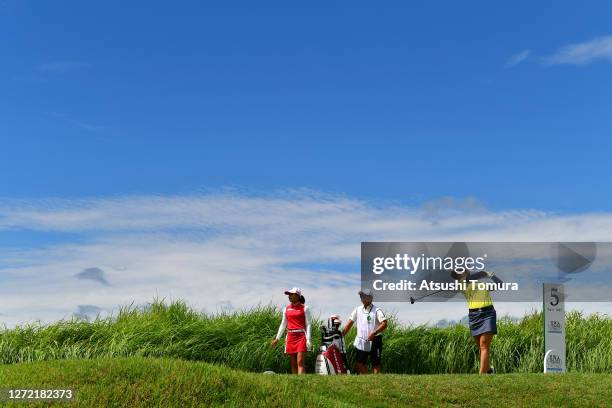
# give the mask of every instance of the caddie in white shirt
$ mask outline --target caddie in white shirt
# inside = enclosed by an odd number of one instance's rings
[[[382,340],[382,333],[387,327],[387,319],[382,310],[372,303],[373,298],[373,294],[371,290],[359,291],[362,304],[353,310],[342,332],[345,337],[352,327],[354,322],[356,323],[357,335],[353,344],[357,350],[356,372],[359,374],[367,374],[367,360],[369,355],[372,366],[372,372],[377,375],[381,370]]]

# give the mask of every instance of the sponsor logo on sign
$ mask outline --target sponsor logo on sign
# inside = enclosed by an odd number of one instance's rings
[[[550,371],[561,371],[562,369],[561,365],[562,363],[561,357],[559,355],[552,353],[550,353],[547,360],[547,369]]]
[[[550,320],[548,329],[549,333],[562,333],[562,331],[561,322],[560,322],[556,320]]]

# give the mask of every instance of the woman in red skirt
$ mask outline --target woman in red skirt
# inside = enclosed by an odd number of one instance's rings
[[[311,343],[310,339],[311,329],[311,316],[310,309],[304,305],[306,299],[302,296],[300,288],[295,287],[284,292],[289,298],[290,304],[286,306],[284,310],[281,324],[276,337],[271,341],[272,347],[276,347],[286,328],[287,330],[285,352],[290,358],[292,373],[305,374],[305,360],[306,352],[311,350]]]

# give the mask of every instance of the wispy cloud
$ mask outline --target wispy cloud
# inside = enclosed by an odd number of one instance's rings
[[[517,53],[510,56],[504,65],[505,68],[511,68],[521,63],[527,59],[530,53],[530,50],[524,50],[522,51]]]
[[[75,119],[65,114],[60,113],[56,112],[51,112],[47,114],[52,117],[60,120],[70,125],[83,130],[90,132],[97,132],[105,129],[105,127]]]
[[[468,197],[460,199],[446,196],[426,202],[421,206],[425,217],[437,222],[436,220],[442,218],[447,217],[452,214],[479,214],[486,212],[486,207],[482,202],[473,197]]]
[[[49,61],[32,67],[28,72],[20,73],[12,76],[11,79],[15,81],[26,83],[46,83],[60,76],[63,78],[72,76],[69,74],[75,74],[90,68],[94,65],[84,61]]]
[[[112,198],[63,200],[0,201],[0,234],[9,234],[14,230],[28,230],[33,233],[68,232],[61,240],[42,248],[0,248],[0,296],[3,300],[3,322],[9,325],[39,319],[50,321],[71,316],[79,305],[96,305],[103,314],[115,310],[118,305],[147,303],[156,295],[168,299],[184,298],[197,309],[211,312],[228,308],[237,309],[263,303],[284,304],[283,288],[297,285],[303,288],[309,304],[322,313],[348,313],[358,300],[356,292],[360,284],[359,262],[361,241],[570,241],[576,240],[607,241],[612,240],[612,213],[566,215],[530,210],[490,211],[478,200],[445,198],[419,207],[377,204],[348,197],[304,191],[286,191],[273,194],[214,193],[202,195],[166,196],[132,196]],[[420,322],[462,318],[465,312],[458,304],[420,305],[418,315],[404,304],[384,306],[396,310],[402,320]],[[500,313],[520,314],[527,305],[509,304],[500,308]],[[91,280],[113,284],[92,285]],[[75,279],[75,271],[81,271],[82,279]]]
[[[603,60],[612,61],[612,36],[604,36],[595,38],[584,42],[571,44],[561,47],[556,53],[542,58],[542,62],[547,65],[559,65],[563,64],[576,65],[586,65],[599,60]]]
[[[83,61],[52,61],[41,64],[37,67],[37,71],[44,73],[55,73],[64,74],[69,73],[78,72],[91,67],[92,65],[91,63]]]

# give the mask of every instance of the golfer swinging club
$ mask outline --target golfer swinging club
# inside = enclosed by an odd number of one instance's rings
[[[381,370],[382,338],[382,333],[387,327],[387,319],[382,310],[372,303],[373,297],[372,291],[368,289],[364,291],[358,291],[363,305],[358,307],[353,310],[342,332],[345,337],[356,321],[357,335],[354,342],[357,352],[356,372],[359,374],[367,374],[367,359],[369,355],[372,366],[372,372],[377,375]]]
[[[306,352],[311,350],[311,316],[310,309],[305,304],[305,299],[299,288],[295,287],[284,292],[289,298],[290,304],[286,306],[283,312],[282,320],[277,334],[271,343],[272,347],[276,347],[286,328],[287,332],[285,347],[285,353],[290,356],[291,369],[293,374],[305,374],[305,360]]]
[[[497,333],[496,318],[496,310],[494,309],[489,290],[485,289],[472,288],[472,284],[468,282],[467,288],[463,292],[468,304],[469,312],[469,322],[470,332],[475,341],[480,353],[480,374],[494,374],[495,370],[490,364],[490,349],[493,337]],[[451,270],[451,276],[458,281],[478,280],[482,278],[488,277],[498,284],[503,282],[493,272],[481,271],[471,275],[470,270],[466,270],[460,274]]]

